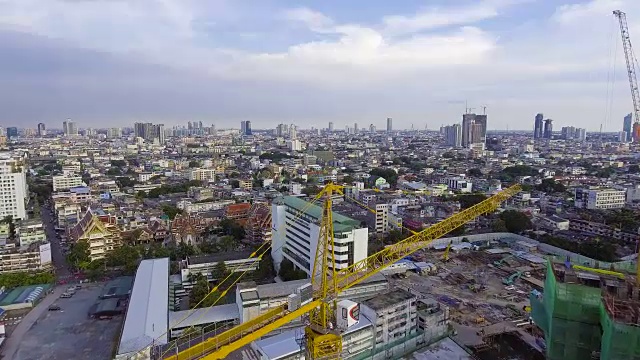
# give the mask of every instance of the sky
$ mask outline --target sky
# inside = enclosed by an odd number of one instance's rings
[[[590,130],[621,131],[623,116],[633,110],[618,23],[611,11],[619,9],[627,13],[631,39],[640,49],[640,0],[321,0],[0,0],[0,126],[36,127],[38,121],[56,129],[69,117],[82,128],[127,127],[139,121],[179,125],[195,120],[221,128],[239,128],[241,120],[250,120],[254,129],[275,127],[279,123],[296,124],[302,128],[326,128],[331,120],[337,129],[356,123],[362,128],[373,124],[382,130],[391,116],[395,128],[437,129],[442,125],[459,123],[466,106],[478,113],[487,112],[489,129],[530,129],[538,111],[554,121],[554,127],[575,126]]]

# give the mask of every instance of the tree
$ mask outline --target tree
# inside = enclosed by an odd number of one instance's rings
[[[191,160],[189,163],[189,168],[198,168],[200,165],[199,161],[195,160]]]
[[[219,225],[223,234],[232,236],[236,240],[240,240],[244,239],[246,235],[244,227],[232,219],[226,218],[220,221]]]
[[[402,232],[394,229],[394,230],[389,231],[389,233],[384,237],[383,242],[385,245],[389,245],[394,244],[404,239],[404,236]]]
[[[487,196],[483,194],[478,193],[476,194],[468,194],[458,195],[455,199],[459,202],[462,209],[465,209],[473,206],[487,199]]]
[[[147,197],[147,192],[143,191],[144,190],[140,190],[136,193],[136,197],[140,199],[145,199],[143,198]]]
[[[284,281],[298,280],[307,278],[307,273],[301,270],[296,270],[293,263],[289,260],[284,258],[280,265],[280,269],[278,273],[279,277]]]
[[[632,173],[635,174],[640,173],[640,166],[636,164],[632,165],[631,164],[628,168],[628,173]]]
[[[505,221],[501,219],[497,219],[492,222],[491,227],[493,232],[507,232],[508,230],[506,226]]]
[[[163,213],[167,215],[171,221],[172,220],[176,218],[175,217],[179,214],[182,214],[183,212],[182,210],[172,205],[167,204],[163,204],[165,205],[162,205],[162,209]]]
[[[193,308],[201,302],[201,300],[205,298],[209,293],[209,285],[207,280],[202,274],[198,273],[195,277],[195,283],[193,286],[190,296],[190,307]]]
[[[233,181],[232,179],[229,183],[232,187],[233,188],[235,189],[240,187],[240,184],[239,180],[235,179]]]
[[[525,213],[514,210],[508,210],[500,213],[500,219],[504,221],[506,229],[510,232],[515,233],[519,233],[532,228],[532,224],[530,219]]]
[[[474,177],[479,177],[483,176],[483,174],[481,170],[477,168],[472,168],[467,171],[467,173],[468,175]]]
[[[222,281],[228,274],[228,270],[224,261],[219,261],[214,267],[212,274],[213,278],[219,281]]]
[[[273,260],[269,251],[268,253],[263,254],[260,260],[259,266],[257,271],[254,276],[257,281],[266,281],[271,282],[275,275]]]
[[[116,177],[116,183],[121,187],[133,187],[136,183],[137,185],[138,181],[126,176],[121,176],[123,177]]]
[[[556,192],[559,193],[563,193],[567,191],[566,186],[558,182],[557,182],[553,179],[543,179],[541,183],[542,184],[537,185],[536,188],[537,190],[550,193]]]
[[[121,168],[127,166],[127,162],[123,160],[111,160],[110,162],[111,166]]]
[[[343,182],[348,184],[352,184],[355,180],[352,176],[348,175],[343,177]]]
[[[67,262],[72,266],[77,269],[84,267],[90,262],[90,256],[89,245],[87,241],[81,240],[71,245],[69,251],[67,255]]]
[[[128,274],[133,274],[137,268],[140,258],[140,254],[138,248],[134,246],[130,245],[121,245],[123,246],[117,247],[106,255],[106,262],[107,266],[122,267],[124,272]]]
[[[390,185],[395,186],[397,183],[398,175],[396,171],[392,169],[388,168],[375,168],[370,171],[370,175],[378,176],[384,178]]]
[[[312,186],[308,186],[303,189],[302,188],[302,193],[307,196],[314,196],[318,194],[321,190],[318,186],[314,185],[310,185]]]

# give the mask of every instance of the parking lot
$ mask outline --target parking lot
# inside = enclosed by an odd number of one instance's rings
[[[111,358],[115,343],[123,320],[123,316],[116,316],[109,320],[90,319],[87,313],[98,297],[105,283],[92,284],[86,284],[70,298],[58,298],[52,303],[60,307],[60,311],[45,311],[22,338],[13,360],[32,360],[49,359],[53,360],[86,359],[93,359],[98,360]]]

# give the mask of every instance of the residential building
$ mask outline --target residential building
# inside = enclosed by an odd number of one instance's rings
[[[386,128],[387,132],[392,132],[392,118],[390,117],[388,117],[386,121],[387,121],[387,123]]]
[[[85,241],[89,244],[89,257],[91,261],[99,259],[103,259],[106,255],[117,247],[121,245],[122,240],[119,228],[115,225],[107,223],[103,223],[98,216],[89,209],[85,214],[73,227],[69,228],[67,232],[68,238],[74,242]]]
[[[385,234],[389,232],[389,204],[383,203],[375,204],[375,232],[378,234]]]
[[[456,147],[462,147],[462,128],[460,124],[453,124],[444,128],[445,142],[447,146]]]
[[[50,270],[52,267],[50,243],[41,243],[34,243],[24,246],[14,247],[6,246],[0,250],[0,273],[29,271],[30,272]]]
[[[41,220],[37,219],[32,219],[28,220],[23,220],[18,223],[16,227],[16,233],[20,246],[25,246],[34,243],[42,243],[47,242],[47,239],[44,227]]]
[[[280,264],[285,258],[293,262],[296,267],[311,275],[313,267],[320,229],[320,222],[322,215],[322,208],[316,205],[311,204],[299,198],[291,196],[286,196],[275,199],[272,205],[272,230],[273,234],[272,247],[272,255],[276,269],[279,270]],[[336,264],[337,269],[343,269],[367,257],[368,243],[368,228],[359,221],[334,212],[333,218]]]
[[[18,136],[18,131],[17,127],[7,127],[6,130],[6,136],[8,139],[17,138]]]
[[[215,177],[216,173],[215,169],[211,169],[197,168],[199,169],[194,169],[189,172],[189,180],[195,180],[208,182],[211,181],[215,181]]]
[[[251,122],[252,121],[242,121],[241,124],[241,135],[249,136],[252,135]]]
[[[447,179],[447,185],[450,190],[459,191],[464,193],[468,193],[472,192],[472,182],[462,177],[455,177]]]
[[[15,220],[27,219],[25,204],[28,200],[28,191],[26,179],[26,172],[24,159],[20,157],[14,156],[8,153],[0,153],[0,219],[10,215]]]
[[[53,181],[53,191],[56,192],[64,190],[68,190],[71,188],[81,186],[85,186],[81,176],[73,175],[61,175],[52,177]]]
[[[238,181],[239,187],[240,189],[247,190],[252,190],[253,186],[253,181],[250,177],[249,179],[241,179]]]
[[[465,113],[463,116],[461,132],[462,132],[461,139],[461,143],[462,147],[469,148],[476,144],[485,144],[486,140],[487,120],[487,115],[479,115],[471,113]]]
[[[609,188],[577,188],[575,191],[575,199],[574,204],[576,208],[597,209],[613,209],[622,208],[625,206],[626,194],[626,190],[621,190]]]
[[[631,113],[630,113],[626,115],[625,116],[623,122],[623,129],[622,129],[626,134],[627,136],[626,141],[628,142],[632,141],[632,133],[633,135],[632,129],[633,117]]]

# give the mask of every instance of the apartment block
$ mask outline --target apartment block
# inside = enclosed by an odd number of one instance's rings
[[[9,244],[0,250],[0,273],[28,271],[39,271],[48,270],[52,267],[50,243],[34,243],[27,246],[13,247]]]
[[[16,227],[16,233],[20,246],[25,246],[33,243],[40,242],[46,242],[47,240],[45,230],[41,220],[36,219],[32,219],[30,220],[24,220],[19,223]]]
[[[576,208],[597,209],[616,209],[625,207],[626,194],[626,190],[620,190],[609,188],[577,188],[575,191],[575,198],[574,205]]]
[[[389,204],[378,203],[380,204],[375,204],[375,232],[378,234],[385,234],[389,232]]]
[[[0,153],[0,218],[7,216],[12,216],[14,220],[26,219],[26,210],[25,205],[28,198],[28,190],[26,180],[26,171],[23,158],[6,153]]]
[[[70,189],[71,188],[79,186],[83,186],[85,185],[82,180],[82,176],[72,175],[61,175],[52,177],[53,181],[53,191],[56,192]]]
[[[200,169],[195,169],[190,171],[189,174],[189,180],[194,180],[207,182],[210,181],[215,181],[216,170],[214,169],[208,169],[198,168]]]

